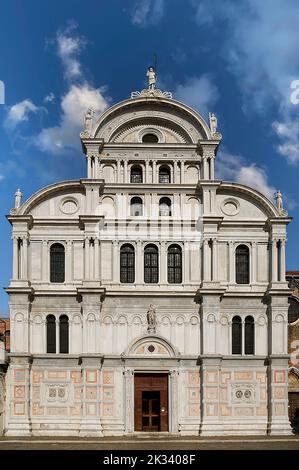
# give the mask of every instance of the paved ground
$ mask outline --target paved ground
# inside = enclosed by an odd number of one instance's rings
[[[46,438],[42,437],[28,438],[24,438],[0,437],[0,452],[3,450],[120,450],[149,450],[153,451],[158,450],[299,450],[299,435],[289,436],[279,436],[271,437],[265,436],[233,437],[220,438],[220,437],[207,438],[203,437],[172,437],[165,435],[152,435],[145,434],[133,436],[96,438]]]

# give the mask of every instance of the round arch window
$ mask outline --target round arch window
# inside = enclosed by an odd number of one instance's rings
[[[152,133],[146,133],[142,138],[142,142],[145,143],[158,143],[159,141],[158,136]]]

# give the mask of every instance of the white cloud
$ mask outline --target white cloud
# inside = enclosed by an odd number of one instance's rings
[[[277,150],[281,155],[286,157],[288,162],[291,164],[295,164],[299,162],[299,119],[293,119],[284,114],[284,120],[280,122],[276,121],[272,124],[274,130],[278,137],[282,140],[281,144],[277,145]]]
[[[299,136],[297,125],[293,123],[292,115],[298,114],[298,106],[294,106],[290,100],[292,81],[298,79],[299,62],[298,47],[299,39],[298,16],[298,2],[294,0],[246,0],[242,2],[236,2],[232,0],[222,0],[216,8],[211,8],[210,0],[201,0],[200,4],[194,0],[192,2],[196,9],[195,20],[201,28],[221,28],[223,40],[221,45],[222,57],[226,62],[228,70],[234,74],[242,91],[244,100],[244,111],[254,110],[263,113],[274,104],[277,106],[279,119],[274,122],[273,127],[277,134],[284,141],[277,148],[278,152],[287,157],[288,162],[293,163],[299,161]],[[290,127],[295,131],[291,134],[287,131]]]
[[[55,96],[53,92],[50,92],[49,94],[45,96],[43,101],[45,102],[43,103],[50,103],[54,101],[55,100]]]
[[[36,106],[30,99],[26,99],[18,103],[17,103],[9,108],[4,124],[7,129],[14,129],[20,122],[28,121],[30,113],[36,113],[43,109],[43,108]]]
[[[234,155],[228,152],[219,150],[216,159],[216,177],[223,180],[232,180],[253,188],[257,190],[273,201],[274,194],[276,191],[275,187],[271,186],[268,181],[268,177],[266,172],[263,168],[259,167],[254,163],[249,164],[244,158],[239,155]]]
[[[135,5],[131,18],[133,24],[138,26],[145,27],[149,25],[154,25],[158,23],[162,19],[164,12],[164,0],[138,0]]]
[[[79,60],[79,55],[86,43],[85,38],[74,35],[75,26],[73,24],[66,29],[58,32],[56,37],[57,43],[57,52],[62,62],[64,70],[64,75],[69,84],[68,91],[61,97],[59,122],[56,126],[45,128],[39,133],[34,141],[41,151],[57,154],[67,151],[80,149],[80,143],[79,134],[83,127],[83,118],[88,108],[93,108],[96,113],[101,113],[108,107],[110,98],[106,96],[106,87],[95,88],[85,80],[80,61]]]
[[[57,53],[62,62],[64,69],[64,74],[66,79],[71,80],[77,79],[82,77],[82,70],[81,65],[78,59],[80,53],[86,44],[86,39],[83,37],[76,36],[72,34],[74,29],[77,27],[72,23],[69,27],[62,31],[58,31],[56,39],[57,41]]]
[[[80,146],[79,134],[83,127],[83,118],[88,108],[92,107],[98,114],[102,112],[109,106],[109,99],[104,96],[105,88],[94,88],[87,83],[77,85],[73,84],[65,95],[61,98],[61,115],[59,125],[43,129],[37,137],[36,144],[40,150],[56,154],[68,150],[74,149],[78,150]]]
[[[217,87],[213,84],[211,79],[207,73],[198,78],[196,77],[191,77],[183,84],[179,84],[176,88],[174,92],[174,98],[179,100],[193,107],[198,110],[198,112],[206,118],[208,117],[208,112],[213,111],[213,107],[218,99],[219,95]]]

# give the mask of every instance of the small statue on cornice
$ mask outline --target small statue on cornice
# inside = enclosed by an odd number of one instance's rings
[[[15,209],[19,209],[21,204],[21,200],[23,195],[20,189],[18,188],[16,192],[15,193]]]
[[[147,316],[148,330],[149,333],[155,333],[156,331],[156,326],[157,322],[156,321],[156,311],[153,305],[154,304],[150,304],[149,308],[147,312]]]
[[[90,137],[92,131],[93,123],[93,117],[95,113],[95,111],[91,108],[89,108],[86,113],[84,117],[84,131],[80,133],[81,137]]]
[[[217,128],[218,122],[217,118],[214,113],[209,113],[209,122],[211,133],[214,134],[217,132]]]
[[[288,215],[287,211],[283,208],[283,201],[282,194],[280,190],[278,190],[274,195],[276,203],[276,206],[280,215],[282,216],[286,216]]]
[[[150,66],[147,71],[148,83],[149,84],[148,89],[152,91],[155,89],[157,78],[156,79],[156,74],[155,70],[153,66]]]

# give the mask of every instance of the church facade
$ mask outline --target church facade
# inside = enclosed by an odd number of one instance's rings
[[[217,130],[217,118],[211,114],[209,124],[194,110],[151,85],[148,89],[132,93],[131,98],[114,105],[95,120],[91,109],[85,115],[85,129],[80,135],[87,166],[87,178],[60,182],[41,189],[22,204],[20,190],[8,219],[12,226],[13,256],[13,274],[8,288],[11,324],[11,353],[7,374],[5,435],[60,435],[103,436],[155,431],[186,435],[287,434],[291,432],[288,416],[288,288],[285,278],[285,253],[286,227],[290,220],[283,208],[280,192],[275,205],[256,190],[240,184],[216,180],[214,172],[221,135]]]

